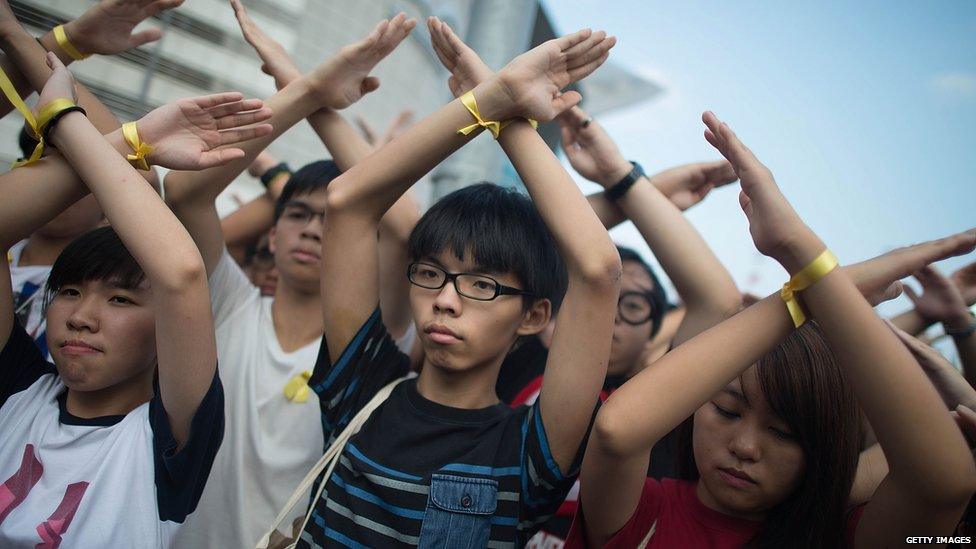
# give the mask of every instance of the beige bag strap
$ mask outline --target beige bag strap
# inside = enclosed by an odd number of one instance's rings
[[[304,495],[310,488],[323,470],[326,472],[315,496],[311,501],[310,505],[300,529],[297,531],[298,535],[303,531],[311,516],[315,503],[319,498],[337,463],[348,440],[356,434],[372,413],[377,408],[387,399],[396,386],[407,378],[405,377],[395,380],[384,387],[355,415],[347,426],[336,438],[320,459],[312,468],[300,483],[278,515],[271,527],[257,543],[256,549],[268,549],[272,535],[282,525],[291,510],[302,500]],[[296,537],[288,547],[294,547],[297,542]]]
[[[648,532],[641,542],[637,547],[637,549],[645,549],[655,533],[657,519],[652,524]]]

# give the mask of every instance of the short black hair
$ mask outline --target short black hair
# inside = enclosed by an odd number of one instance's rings
[[[24,125],[24,127],[22,127],[18,137],[18,142],[24,159],[29,158],[39,141],[32,136]]]
[[[458,259],[463,260],[466,252],[470,252],[476,265],[489,272],[514,273],[526,292],[530,292],[533,296],[524,296],[523,304],[526,309],[537,299],[548,299],[556,311],[565,293],[567,282],[566,270],[550,233],[530,199],[524,194],[489,183],[479,183],[455,191],[443,197],[424,214],[411,233],[407,249],[413,261],[434,257],[449,248]]]
[[[115,231],[110,227],[100,227],[82,234],[70,243],[55,260],[48,278],[45,298],[48,303],[64,286],[97,280],[111,281],[123,288],[136,289],[146,277],[143,270],[128,251]]]
[[[627,261],[631,261],[636,263],[644,269],[652,281],[652,288],[649,296],[651,300],[652,310],[652,330],[651,337],[653,338],[660,329],[663,317],[665,312],[671,309],[668,303],[665,291],[653,269],[636,250],[624,246],[616,245],[620,256],[621,262]]]
[[[304,166],[292,174],[285,185],[275,204],[274,219],[276,223],[283,212],[286,204],[295,197],[312,193],[317,190],[325,188],[330,182],[342,173],[334,161],[329,159],[312,162]]]

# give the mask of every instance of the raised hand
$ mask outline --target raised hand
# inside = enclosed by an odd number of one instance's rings
[[[164,10],[174,8],[182,4],[184,0],[103,0],[82,14],[79,18],[66,24],[65,30],[70,40],[82,53],[110,55],[119,53],[160,39],[163,33],[158,29],[149,29],[134,33],[134,28],[144,20]]]
[[[154,148],[148,159],[153,164],[176,170],[200,170],[225,164],[233,160],[244,157],[244,151],[237,148],[220,148],[271,133],[272,127],[268,124],[256,124],[270,118],[272,113],[259,99],[243,99],[243,94],[236,92],[227,92],[200,97],[181,99],[167,104],[152,111],[136,122],[141,139]]]
[[[53,71],[44,86],[39,95],[35,110],[35,116],[40,109],[55,99],[64,98],[77,102],[77,97],[75,85],[75,81],[71,73],[54,53],[48,52],[46,58],[48,66]]]
[[[449,88],[454,96],[458,97],[494,76],[494,71],[484,63],[478,54],[460,39],[446,23],[435,17],[429,17],[427,22],[431,37],[431,43],[436,55],[443,65],[451,74],[448,81]]]
[[[561,113],[580,102],[582,98],[578,92],[573,91],[562,93],[562,89],[571,83],[578,81],[595,71],[609,57],[609,50],[616,44],[616,38],[607,36],[603,31],[593,32],[588,28],[575,33],[548,41],[517,57],[510,62],[489,81],[485,83],[484,95],[490,98],[482,112],[485,119],[498,120],[520,117],[544,122],[552,120]]]
[[[976,261],[955,271],[949,278],[962,295],[965,302],[968,306],[972,306],[976,301]]]
[[[265,33],[250,17],[246,9],[239,0],[231,0],[231,4],[245,40],[255,49],[262,62],[261,70],[275,79],[276,87],[281,89],[293,80],[297,79],[302,74],[282,45]]]
[[[942,238],[893,250],[874,258],[844,267],[845,271],[872,306],[900,295],[902,288],[900,281],[932,263],[951,257],[964,255],[972,251],[976,245],[976,229]]]
[[[790,274],[796,273],[821,253],[825,247],[801,219],[779,189],[770,171],[738,138],[731,128],[709,111],[703,114],[702,119],[708,128],[704,132],[706,140],[720,152],[731,164],[741,183],[740,204],[749,221],[749,229],[758,251],[779,261]]]
[[[959,290],[951,281],[931,266],[925,266],[915,272],[914,276],[921,286],[923,294],[919,295],[911,286],[905,286],[905,293],[914,304],[916,312],[923,318],[931,322],[942,322],[954,325],[968,326],[970,320],[968,307]]]
[[[670,168],[651,176],[651,182],[681,210],[686,210],[702,201],[713,189],[733,183],[738,179],[731,165],[726,160],[692,163]]]
[[[391,20],[382,20],[368,36],[358,42],[345,46],[339,50],[338,54],[315,69],[310,76],[310,80],[321,98],[324,107],[335,109],[345,108],[356,102],[366,94],[379,88],[379,79],[368,75],[378,63],[393,51],[412,30],[416,24],[415,19],[408,19],[404,13],[400,13]]]
[[[574,106],[560,115],[557,119],[562,129],[562,147],[574,170],[587,179],[609,188],[631,171],[632,165],[622,154],[616,144],[599,123],[592,119],[581,108]]]

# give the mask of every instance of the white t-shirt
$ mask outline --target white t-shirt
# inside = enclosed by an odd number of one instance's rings
[[[12,284],[15,315],[28,334],[49,361],[51,360],[46,341],[46,322],[44,306],[44,294],[46,290],[46,285],[52,266],[19,266],[20,256],[27,241],[23,240],[9,249],[8,256]]]
[[[127,414],[87,419],[70,415],[65,406],[66,389],[51,364],[45,361],[24,330],[17,323],[0,355],[0,501],[0,548],[18,548],[169,547],[174,533],[196,505],[221,440],[223,402],[217,375],[194,417],[190,437],[178,453],[157,386],[152,399]]]
[[[226,250],[209,278],[219,363],[230,365],[220,371],[225,393],[226,425],[224,440],[198,508],[176,535],[175,548],[252,548],[272,524],[296,487],[324,452],[320,407],[317,395],[303,383],[306,400],[300,403],[285,397],[285,388],[293,380],[314,368],[322,341],[321,337],[296,351],[285,353],[279,344],[272,319],[272,297],[263,297]],[[397,343],[409,349],[415,337],[415,330],[411,330]],[[305,515],[305,506],[297,506],[289,520]]]

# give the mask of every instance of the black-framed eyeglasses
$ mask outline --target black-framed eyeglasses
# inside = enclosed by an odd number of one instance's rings
[[[647,294],[641,292],[631,291],[620,293],[618,301],[617,310],[619,318],[628,324],[633,325],[640,325],[652,320],[654,309],[651,297]]]
[[[482,301],[490,301],[501,295],[533,295],[530,293],[516,288],[503,285],[493,278],[484,275],[469,273],[450,273],[439,267],[431,264],[420,262],[413,262],[408,267],[408,278],[411,283],[422,288],[436,290],[443,288],[451,280],[458,294],[471,299]]]
[[[284,206],[281,218],[288,223],[298,227],[306,227],[313,217],[318,217],[320,222],[324,223],[325,217],[325,213],[316,211],[302,201],[289,201]]]

